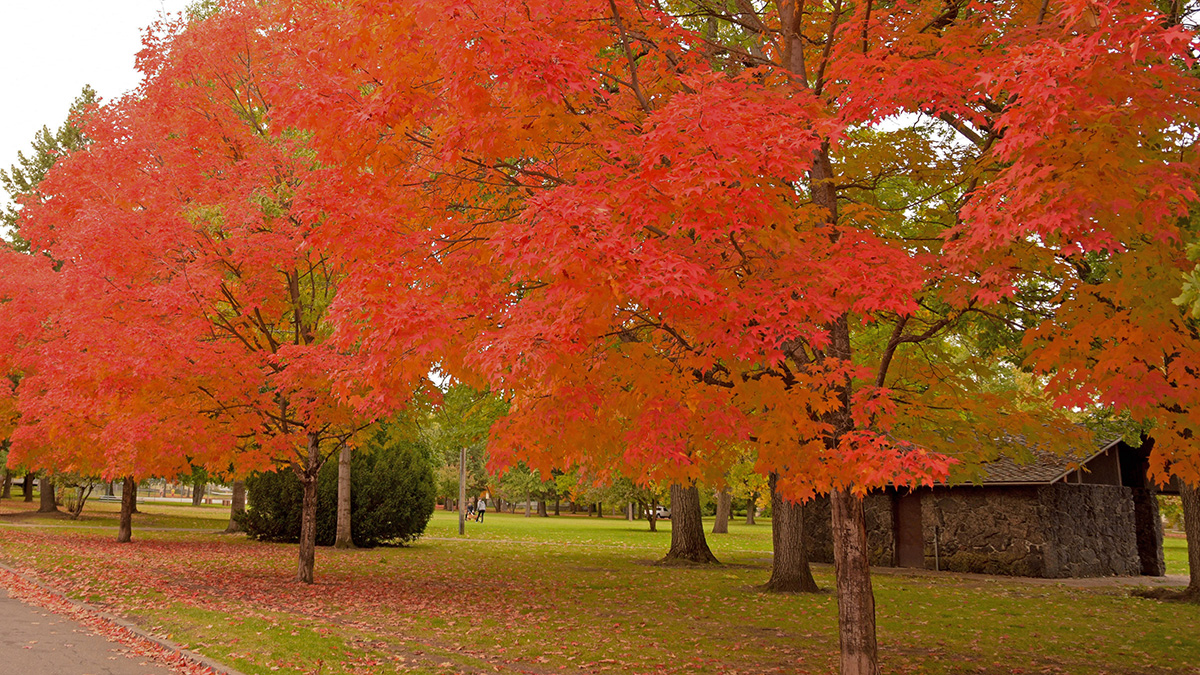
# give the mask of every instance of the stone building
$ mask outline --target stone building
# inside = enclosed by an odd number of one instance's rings
[[[891,488],[872,493],[864,500],[872,565],[1053,578],[1140,575],[1161,576],[1165,573],[1161,523],[1154,485],[1147,478],[1147,459],[1152,440],[1137,448],[1113,440],[1087,456],[1062,456],[1034,452],[1034,461],[1020,465],[1007,458],[987,464],[981,484],[940,485],[912,490]],[[833,561],[828,498],[819,498],[806,505],[805,520],[810,559],[819,562]]]

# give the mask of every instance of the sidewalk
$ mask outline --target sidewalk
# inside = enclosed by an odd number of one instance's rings
[[[0,586],[0,659],[5,671],[25,675],[174,675],[175,671],[144,657],[133,655],[128,647],[100,636],[77,622],[36,606],[28,605],[10,596],[7,590]]]
[[[0,672],[24,675],[242,675],[237,671],[198,654],[184,650],[168,640],[150,634],[119,618],[66,598],[0,563]]]

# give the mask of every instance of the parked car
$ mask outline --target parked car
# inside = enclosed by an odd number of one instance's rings
[[[655,519],[670,519],[671,515],[670,510],[660,505],[655,508],[654,515]]]

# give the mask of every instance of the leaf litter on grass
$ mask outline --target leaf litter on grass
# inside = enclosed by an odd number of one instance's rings
[[[748,590],[765,580],[765,570],[736,564],[696,570],[667,570],[635,564],[645,553],[582,545],[537,546],[499,541],[421,542],[405,549],[318,550],[316,585],[294,583],[295,548],[226,537],[181,533],[144,533],[131,545],[115,545],[109,532],[0,530],[3,554],[58,588],[97,599],[105,608],[151,625],[167,625],[177,638],[216,658],[234,658],[248,672],[349,673],[411,669],[415,672],[623,672],[634,673],[829,672],[836,667],[836,601],[832,595],[781,597]],[[904,673],[958,673],[980,664],[1001,663],[1017,669],[1062,667],[1073,673],[1190,672],[1200,648],[1187,640],[1186,626],[1196,626],[1195,611],[1178,616],[1161,640],[1115,626],[1148,607],[1114,594],[1003,582],[986,584],[942,578],[889,577],[876,576],[882,656],[888,671]],[[818,581],[828,589],[831,583],[828,567],[817,567]],[[1057,627],[1037,617],[1059,617],[1075,624]],[[1078,653],[1088,641],[1097,643],[1098,656]]]

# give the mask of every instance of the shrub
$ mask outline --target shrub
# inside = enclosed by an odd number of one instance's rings
[[[246,478],[248,509],[234,516],[249,537],[264,541],[298,542],[303,498],[300,481],[291,469],[283,469],[269,472],[257,472]]]
[[[386,543],[405,543],[413,541],[424,531],[435,505],[436,483],[430,461],[424,449],[409,440],[391,437],[386,429],[380,429],[351,458],[351,538],[356,546],[371,547]],[[247,479],[248,508],[238,519],[250,537],[265,541],[295,542],[299,540],[303,496],[300,482],[291,468],[276,471],[257,473]],[[336,536],[337,462],[336,457],[327,460],[318,477],[317,545],[332,545]]]

